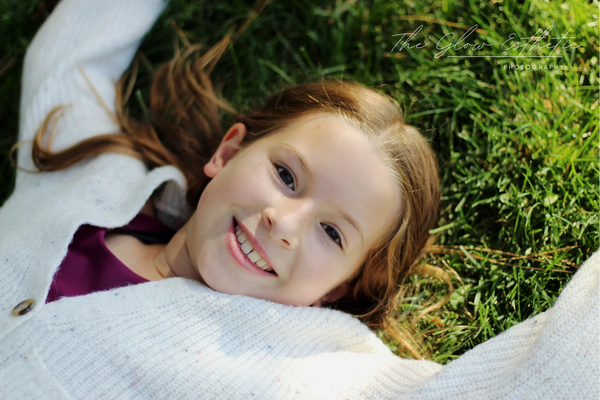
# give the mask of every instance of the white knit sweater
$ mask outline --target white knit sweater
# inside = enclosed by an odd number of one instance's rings
[[[393,355],[381,341],[360,322],[340,312],[324,309],[286,306],[262,300],[218,293],[191,280],[172,278],[43,304],[50,284],[77,227],[84,223],[113,228],[131,221],[155,189],[169,180],[174,195],[180,195],[185,182],[180,172],[171,166],[148,171],[140,161],[123,155],[107,154],[57,173],[31,174],[18,171],[15,192],[0,210],[0,399],[116,398],[247,399],[597,399],[599,394],[598,280],[599,257],[597,252],[579,271],[550,310],[516,326],[443,367],[428,361],[403,360]],[[93,86],[110,109],[114,109],[114,83],[130,62],[143,35],[148,31],[164,6],[162,0],[62,0],[31,44],[25,60],[20,121],[20,141],[30,140],[48,112],[57,105],[70,105],[57,127],[54,151],[96,134],[114,132],[118,129],[91,90],[79,68],[83,69]],[[26,298],[38,301],[29,314],[16,317],[10,313],[14,306]],[[176,196],[158,204],[163,216],[177,217]],[[29,146],[20,148],[19,165],[33,170]]]

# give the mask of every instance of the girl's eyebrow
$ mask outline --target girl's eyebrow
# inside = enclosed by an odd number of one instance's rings
[[[301,167],[310,178],[314,177],[313,176],[310,170],[305,163],[302,156],[300,154],[294,147],[289,145],[285,143],[281,143],[281,148],[285,151],[289,153],[293,157],[297,159]],[[354,218],[344,210],[340,210],[340,213],[343,219],[347,221],[351,226],[353,226],[358,233],[360,237],[361,242],[361,246],[364,245],[364,237],[362,228]]]
[[[341,214],[343,218],[344,219],[357,230],[361,240],[361,246],[364,245],[364,239],[362,230],[360,226],[354,218],[343,210],[340,210]]]
[[[313,178],[313,175],[304,162],[303,158],[300,154],[294,147],[289,145],[285,143],[281,143],[281,147],[293,157],[296,158],[304,171],[309,177]]]

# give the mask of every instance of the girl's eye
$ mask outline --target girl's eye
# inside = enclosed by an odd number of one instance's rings
[[[325,224],[322,223],[321,225],[330,239],[334,242],[341,248],[342,248],[342,243],[340,235],[336,229],[329,225]]]
[[[294,178],[290,171],[286,168],[280,165],[276,165],[276,169],[281,181],[293,191],[295,190],[295,187]]]

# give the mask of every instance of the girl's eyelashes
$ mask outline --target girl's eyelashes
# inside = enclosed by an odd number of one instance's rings
[[[273,163],[278,176],[281,182],[286,186],[293,191],[297,190],[296,189],[296,183],[295,178],[293,174],[290,169],[285,166],[281,164]],[[328,238],[341,248],[343,248],[342,243],[342,239],[341,235],[337,229],[330,225],[323,223],[320,224],[324,230]]]
[[[340,233],[333,227],[329,225],[322,223],[321,224],[321,225],[328,237],[341,248],[342,248],[342,241]]]
[[[275,164],[275,167],[278,175],[282,183],[288,187],[293,191],[295,191],[295,180],[293,175],[289,169],[279,164]]]

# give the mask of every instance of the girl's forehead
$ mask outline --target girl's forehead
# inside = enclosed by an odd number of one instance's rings
[[[352,142],[360,141],[364,145],[369,143],[374,144],[367,134],[350,122],[339,116],[327,113],[317,113],[297,118],[273,134],[271,138],[282,141],[287,140],[323,146],[333,145],[338,144],[339,139]]]

